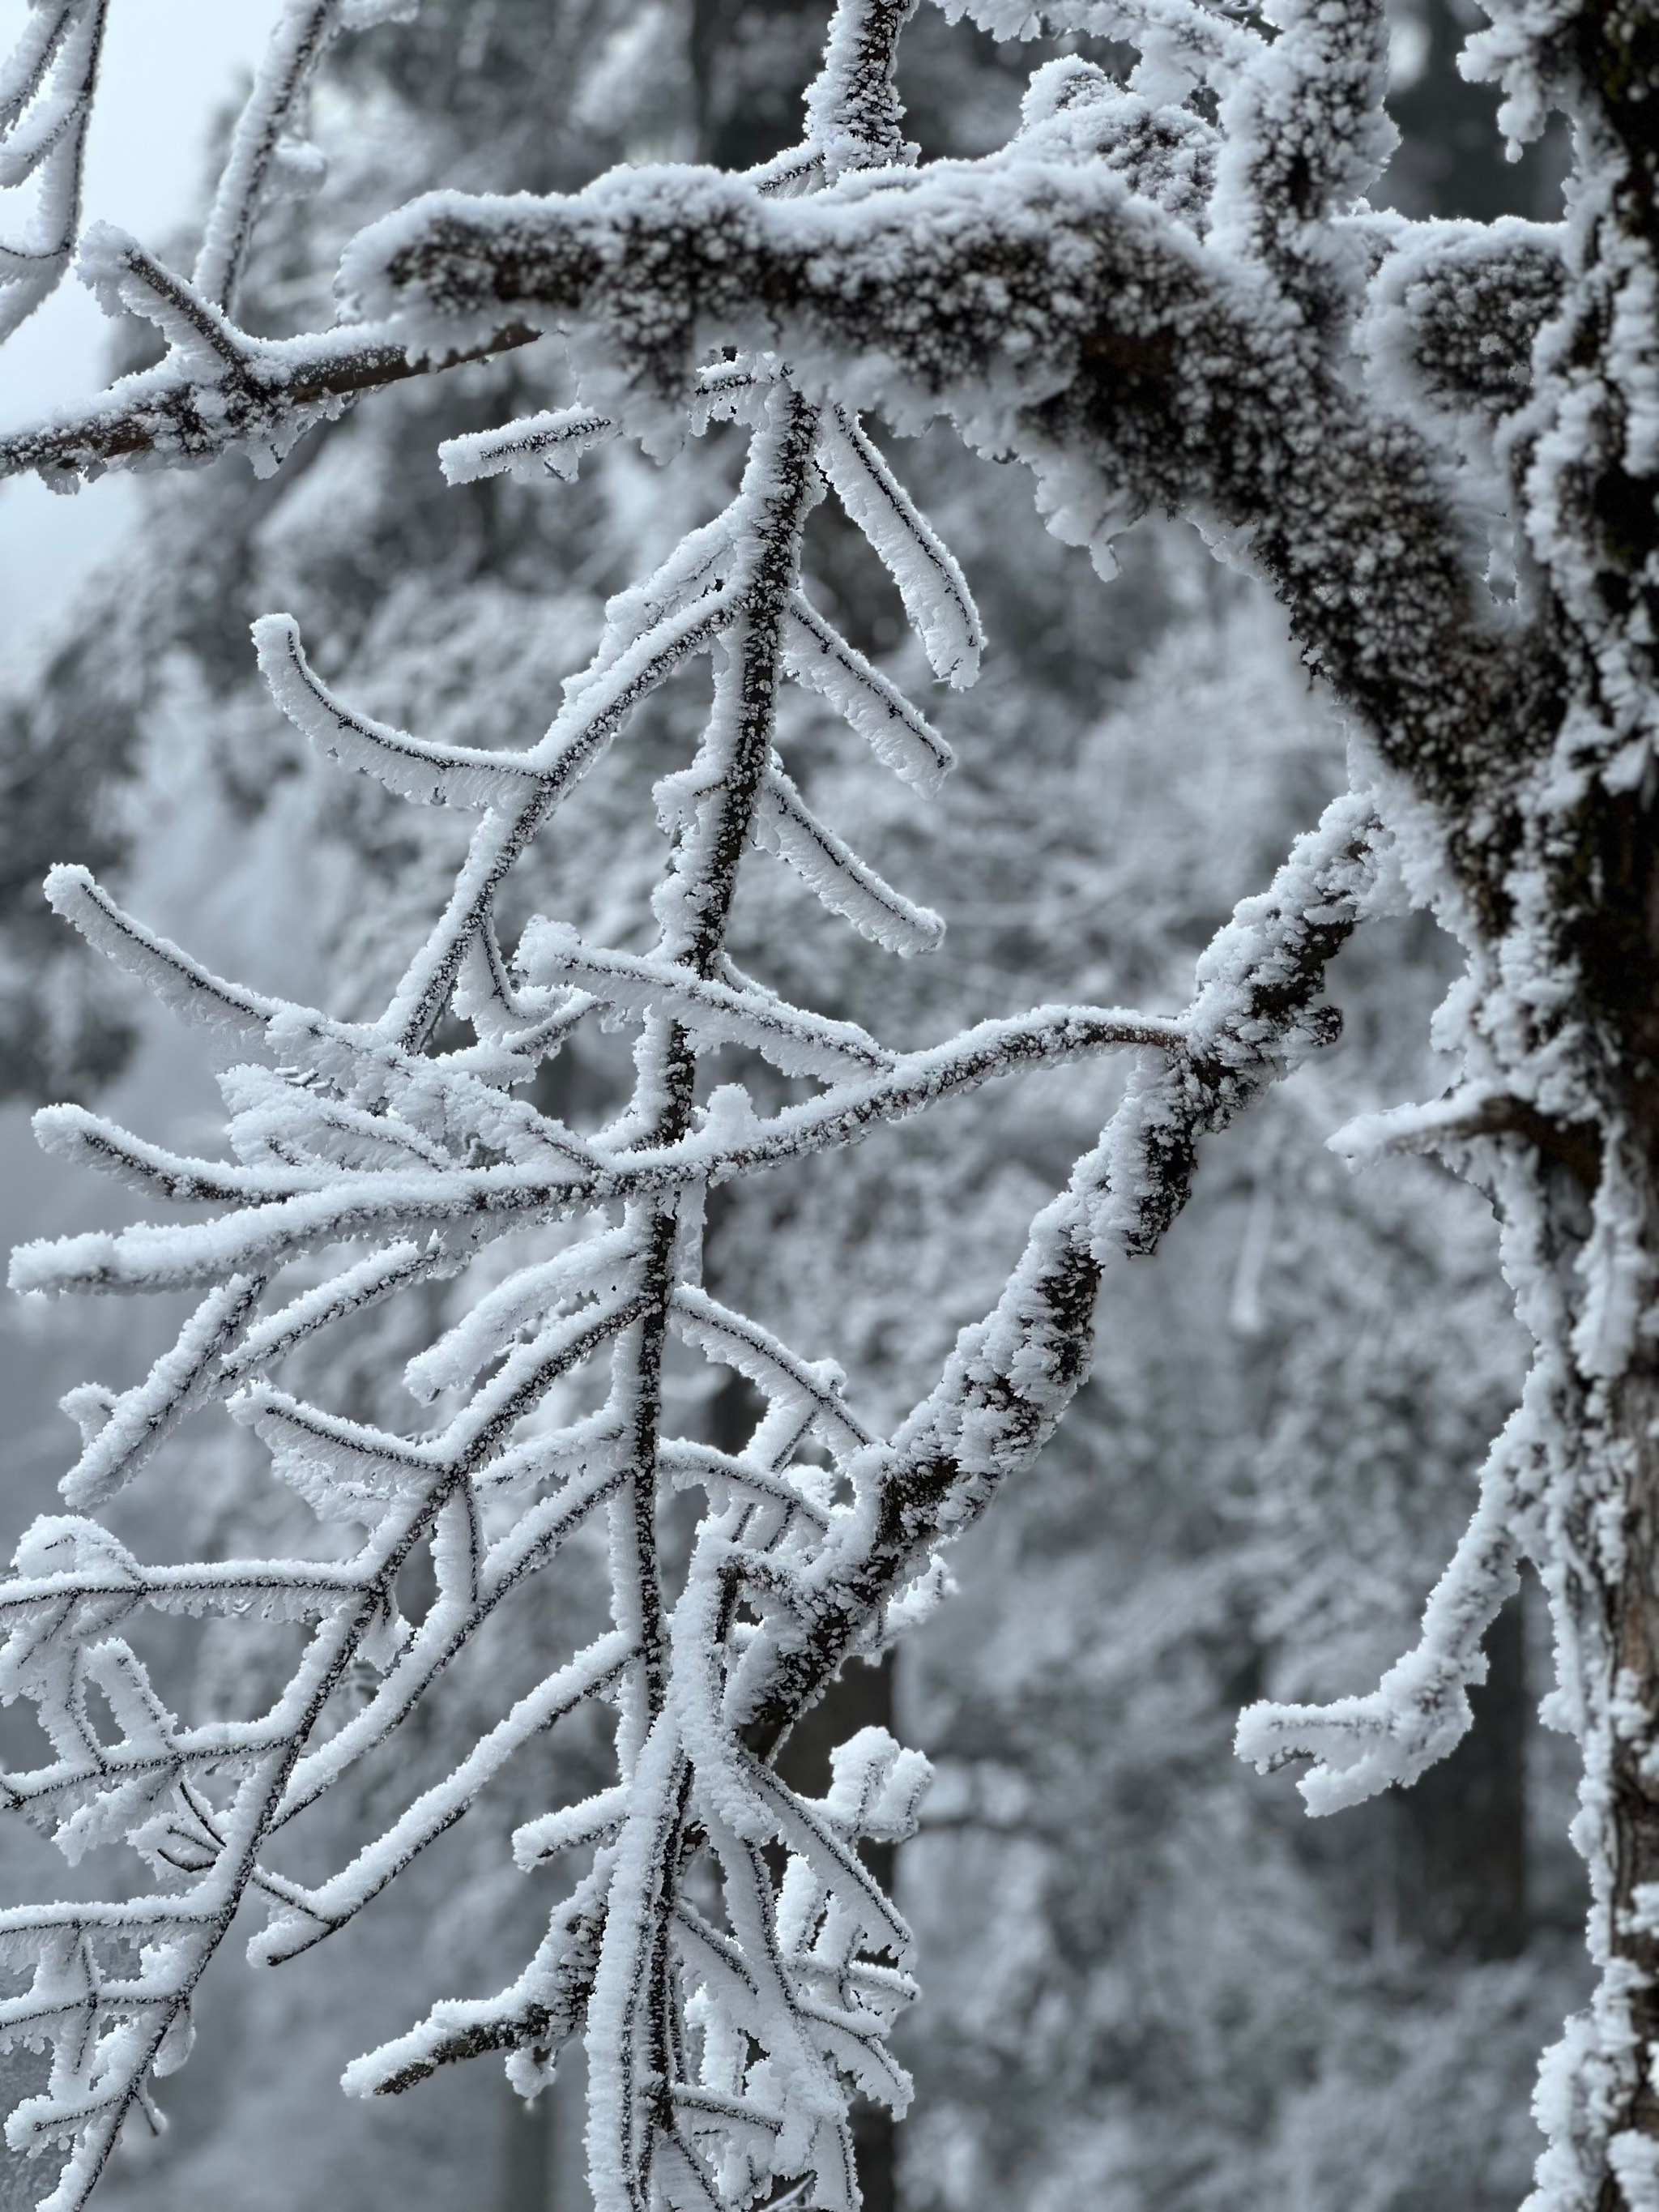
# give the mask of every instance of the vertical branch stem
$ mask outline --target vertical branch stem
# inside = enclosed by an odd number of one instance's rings
[[[697,759],[700,799],[680,835],[656,901],[664,956],[707,979],[720,962],[741,862],[774,744],[786,605],[799,580],[802,529],[813,494],[816,412],[784,383],[769,396],[767,420],[753,438],[738,502],[738,563],[729,588],[740,616],[719,650],[714,704]],[[617,2045],[621,2074],[595,2063],[589,2132],[597,2168],[619,2170],[628,2202],[643,2212],[655,2142],[672,2124],[672,1966],[669,1933],[689,1794],[690,1766],[678,1753],[672,1761],[672,1802],[656,1824],[651,1866],[636,1869],[635,1894],[612,1900],[605,1949],[615,1978],[624,1983]],[[618,1743],[625,1772],[636,1771],[663,1726],[667,1690],[664,1602],[655,1522],[662,1400],[662,1354],[677,1267],[679,1216],[671,1206],[639,1209],[648,1310],[617,1345],[618,1379],[632,1433],[631,1475],[612,1512],[614,1578],[633,1616],[626,1624],[641,1649]],[[643,1144],[676,1143],[690,1131],[695,1103],[696,1048],[681,1024],[651,1016],[638,1049],[634,1123]],[[594,2001],[607,2002],[605,1961]],[[667,1758],[667,1740],[659,1740],[654,1758]]]

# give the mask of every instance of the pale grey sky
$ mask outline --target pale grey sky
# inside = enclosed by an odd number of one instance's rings
[[[277,0],[112,0],[101,86],[88,146],[85,216],[111,221],[155,245],[194,210],[202,179],[204,139],[212,116],[254,63],[277,13]],[[68,498],[52,495],[33,478],[0,483],[0,651],[26,653],[64,589],[94,562],[124,526],[131,486],[118,476]],[[88,294],[72,278],[0,352],[0,428],[21,425],[70,398],[99,389],[106,324]],[[9,49],[27,12],[27,0],[0,0],[0,52]],[[0,235],[22,224],[0,195]]]

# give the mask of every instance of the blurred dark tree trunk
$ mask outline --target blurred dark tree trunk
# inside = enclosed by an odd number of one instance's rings
[[[1547,221],[1559,214],[1559,183],[1565,169],[1559,117],[1541,141],[1528,146],[1519,163],[1506,161],[1496,120],[1500,97],[1495,86],[1469,83],[1458,72],[1455,60],[1468,32],[1486,20],[1468,0],[1421,0],[1407,20],[1415,21],[1422,40],[1417,70],[1389,96],[1388,106],[1403,140],[1376,196],[1413,217],[1489,221],[1507,214]]]
[[[800,138],[800,88],[814,76],[828,26],[830,0],[692,0],[690,52],[699,159],[724,168],[741,169],[769,159]]]
[[[1471,1698],[1475,1723],[1455,1753],[1394,1799],[1389,1871],[1391,1917],[1399,1936],[1433,1955],[1499,1960],[1521,1954],[1532,1934],[1528,1883],[1526,1799],[1527,1747],[1530,1726],[1522,1606],[1518,1597],[1504,1609],[1487,1638],[1490,1678]],[[1457,72],[1456,57],[1469,30],[1486,19],[1465,0],[1422,0],[1416,19],[1425,41],[1417,73],[1389,96],[1389,106],[1403,139],[1379,194],[1413,216],[1488,221],[1509,213],[1543,219],[1556,214],[1561,154],[1552,138],[1529,147],[1518,164],[1507,161],[1497,125],[1498,91],[1490,84],[1470,84]]]
[[[1436,1955],[1498,1960],[1517,1956],[1526,1948],[1532,1929],[1528,1881],[1526,1799],[1527,1751],[1529,1722],[1522,1604],[1518,1597],[1507,1605],[1486,1637],[1489,1680],[1470,1693],[1475,1723],[1455,1753],[1396,1797],[1394,1867],[1395,1927],[1401,1938]]]
[[[556,2123],[555,2101],[551,2094],[544,2094],[529,2106],[508,2087],[503,2094],[498,2212],[562,2212],[550,2202],[553,2165],[553,2132]]]

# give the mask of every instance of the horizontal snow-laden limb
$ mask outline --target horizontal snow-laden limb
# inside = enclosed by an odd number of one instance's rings
[[[663,168],[611,176],[569,199],[428,198],[360,236],[346,258],[349,288],[416,350],[473,343],[509,317],[574,332],[590,403],[647,434],[678,405],[708,342],[777,348],[811,388],[878,409],[904,428],[946,413],[975,444],[1030,461],[1056,529],[1105,556],[1111,536],[1150,507],[1184,511],[1226,539],[1244,532],[1251,560],[1276,582],[1311,653],[1371,725],[1389,757],[1446,796],[1468,784],[1467,748],[1489,762],[1522,745],[1519,680],[1482,618],[1479,572],[1436,444],[1380,392],[1376,405],[1358,401],[1312,331],[1329,316],[1356,322],[1373,250],[1388,277],[1387,238],[1347,237],[1340,255],[1265,275],[1231,234],[1203,236],[1104,161],[1059,160],[1039,133],[986,162],[939,162],[867,190],[855,176],[829,193],[776,201],[741,179]],[[1483,263],[1478,281],[1511,364],[1548,308],[1548,238]],[[860,507],[880,495],[833,432],[825,448],[836,489]],[[1365,164],[1357,153],[1322,184],[1334,199]],[[935,641],[941,665],[956,665],[966,642],[958,628]],[[1319,40],[1310,10],[1274,54]],[[1397,352],[1396,310],[1362,329]],[[1290,185],[1263,176],[1251,191],[1283,198]],[[1443,248],[1432,272],[1444,290],[1454,268]],[[1486,367],[1488,392],[1511,373],[1496,360]],[[1404,289],[1425,315],[1425,277]],[[1457,746],[1431,739],[1454,722]],[[1424,362],[1444,359],[1425,332]]]
[[[1184,1049],[1185,1020],[1078,1006],[981,1024],[944,1045],[892,1058],[888,1073],[830,1086],[813,1099],[763,1116],[742,1085],[722,1085],[702,1111],[701,1126],[673,1142],[612,1150],[551,1126],[538,1163],[527,1151],[533,1127],[523,1129],[525,1163],[482,1168],[426,1160],[391,1113],[354,1115],[318,1101],[313,1135],[385,1147],[385,1168],[349,1171],[320,1153],[312,1167],[234,1167],[167,1152],[76,1109],[44,1109],[37,1118],[40,1140],[54,1152],[173,1201],[258,1201],[255,1208],[198,1223],[137,1225],[21,1245],[12,1256],[11,1286],[29,1292],[156,1291],[216,1279],[228,1267],[270,1269],[346,1239],[410,1232],[431,1241],[388,1246],[384,1259],[362,1263],[362,1299],[380,1298],[420,1273],[453,1272],[478,1240],[594,1204],[673,1194],[804,1159],[991,1081],[1126,1047],[1179,1057]],[[295,1317],[264,1323],[285,1347],[348,1309],[329,1306],[330,1291],[296,1302]],[[454,1100],[440,1062],[428,1083],[434,1104],[471,1135],[471,1078],[457,1081]],[[322,1320],[309,1318],[314,1298],[323,1297]],[[232,1365],[240,1374],[249,1362],[239,1349]]]

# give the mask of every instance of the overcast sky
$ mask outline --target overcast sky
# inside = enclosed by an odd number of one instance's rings
[[[112,0],[101,83],[88,146],[85,216],[112,222],[153,245],[195,213],[204,171],[204,146],[213,114],[246,78],[277,14],[277,0]],[[69,498],[51,495],[33,478],[0,482],[0,649],[25,649],[58,594],[93,562],[123,526],[131,487],[118,476]],[[51,301],[0,350],[0,428],[15,428],[77,393],[93,394],[101,385],[106,322],[88,293],[70,276]],[[0,53],[9,50],[27,12],[27,0],[0,0]],[[0,238],[24,228],[21,196],[0,195]]]

